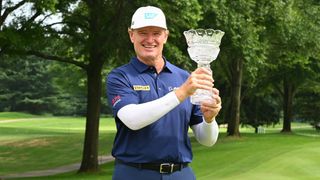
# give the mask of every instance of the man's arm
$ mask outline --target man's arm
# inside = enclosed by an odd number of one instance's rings
[[[138,130],[148,125],[149,125],[158,120],[163,116],[180,104],[180,102],[177,97],[175,93],[176,92],[171,92],[166,95],[160,98],[146,103],[138,104],[130,104],[123,107],[118,111],[117,115],[122,122],[129,128],[133,130]]]
[[[218,126],[215,120],[214,120],[210,123],[208,123],[204,120],[202,123],[196,124],[192,126],[191,127],[192,130],[195,136],[195,137],[200,144],[207,146],[213,146],[216,142],[218,138],[219,130]]]

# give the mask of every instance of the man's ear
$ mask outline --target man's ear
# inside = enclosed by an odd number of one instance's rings
[[[164,45],[166,43],[169,36],[169,30],[166,30],[165,32],[165,36],[166,36],[164,41]]]
[[[130,39],[133,44],[134,41],[133,34],[133,30],[129,28],[128,27],[128,32]]]

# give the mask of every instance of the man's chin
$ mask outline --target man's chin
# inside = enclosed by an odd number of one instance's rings
[[[152,55],[147,55],[143,56],[144,59],[150,61],[157,59],[156,58],[156,56]]]

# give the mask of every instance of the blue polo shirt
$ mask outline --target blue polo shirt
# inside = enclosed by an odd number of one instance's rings
[[[157,121],[139,130],[134,131],[128,128],[117,116],[118,110],[129,104],[138,104],[148,102],[162,97],[176,88],[180,87],[184,83],[188,77],[189,73],[171,64],[164,58],[165,62],[165,66],[161,72],[157,74],[154,68],[148,66],[141,62],[136,58],[132,58],[130,63],[117,68],[110,72],[107,78],[107,92],[109,104],[112,105],[113,112],[115,119],[117,130],[112,151],[112,156],[125,162],[144,163],[185,162],[192,162],[192,157],[191,144],[188,135],[188,130],[189,126],[202,122],[202,114],[199,107],[191,104],[189,98],[180,104]]]

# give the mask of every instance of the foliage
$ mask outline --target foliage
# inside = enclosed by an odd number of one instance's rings
[[[15,19],[9,24],[3,26],[1,33],[5,39],[3,39],[3,50],[7,50],[9,54],[18,54],[30,53],[43,58],[73,63],[83,68],[89,62],[88,55],[89,50],[92,46],[90,37],[90,26],[88,16],[89,11],[85,1],[70,1],[52,1],[44,6],[41,11],[37,7],[42,7],[40,1],[34,5],[31,13],[36,13],[37,9],[47,15],[44,19],[38,16],[38,21],[31,23],[32,17],[25,15],[20,15],[19,18]],[[93,46],[102,46],[104,52],[99,54],[105,62],[105,67],[116,66],[126,63],[133,54],[133,49],[128,37],[127,28],[131,20],[131,16],[136,8],[142,5],[147,5],[143,2],[130,3],[123,1],[106,1],[101,8],[101,15],[104,14],[101,18],[104,22],[99,33],[101,37],[99,42],[92,42],[97,44]],[[168,11],[166,12],[170,34],[170,40],[166,47],[165,54],[170,61],[175,62],[183,67],[191,68],[191,61],[187,56],[185,43],[181,43],[181,38],[183,30],[195,25],[200,18],[200,7],[197,1],[174,2],[170,1],[161,2],[159,1],[149,1],[148,5],[156,5]],[[55,78],[54,82],[58,82],[70,95],[70,90],[77,91],[79,83],[87,86],[87,80],[77,76],[64,76],[63,80],[57,80],[59,76]],[[44,21],[46,18],[50,18],[55,13],[61,14],[61,20],[49,24]],[[60,65],[53,65],[60,70],[66,68],[70,71],[79,71],[66,65],[65,67],[57,67]],[[185,12],[185,17],[178,18],[181,11]],[[24,26],[24,31],[18,28]],[[119,9],[127,9],[125,12]],[[114,37],[118,41],[112,41]],[[65,104],[62,100],[58,102]],[[67,113],[69,108],[65,108]],[[111,41],[114,43],[105,43]],[[62,97],[60,100],[66,98]],[[79,88],[82,92],[83,89]]]
[[[263,38],[263,35],[265,27],[261,20],[265,13],[265,9],[260,6],[260,2],[251,0],[249,1],[203,1],[202,5],[205,11],[203,20],[198,23],[205,28],[210,28],[219,29],[225,32],[220,48],[221,50],[217,62],[212,62],[216,64],[213,69],[216,81],[216,85],[221,92],[223,105],[221,116],[223,122],[228,122],[228,126],[230,129],[229,135],[238,135],[239,116],[241,107],[240,104],[242,99],[249,95],[244,90],[254,88],[258,81],[259,69],[265,67],[266,56],[268,47],[266,42]],[[250,107],[255,106],[254,104],[247,105]],[[246,122],[244,119],[242,123]],[[254,103],[255,101],[250,102]]]
[[[315,82],[310,82],[306,84],[308,85],[301,88],[304,90],[300,90],[297,94],[297,97],[295,103],[296,105],[294,109],[295,115],[295,120],[306,122],[309,122],[313,124],[316,124],[320,122],[320,110],[319,112],[320,106],[320,100],[319,102],[320,96],[320,87],[318,83]],[[319,82],[319,75],[316,76],[318,76],[317,81],[318,82]]]
[[[15,61],[11,60],[7,61],[1,61],[0,72],[1,70],[0,84],[1,88],[1,104],[0,109],[3,111],[24,111],[36,114],[48,111],[53,103],[55,96],[55,92],[53,87],[50,83],[50,75],[41,73],[47,69],[47,64],[40,61],[36,62],[31,62],[24,59],[20,59],[16,58]]]
[[[270,93],[263,94],[259,93],[256,94],[249,97],[245,97],[242,102],[244,105],[242,106],[241,117],[241,122],[243,125],[247,124],[253,126],[251,127],[258,128],[259,126],[268,125],[273,125],[277,123],[279,123],[280,117],[280,111],[281,109]]]
[[[21,111],[36,114],[50,113],[57,115],[69,115],[84,114],[85,108],[83,105],[85,101],[85,94],[78,89],[80,88],[71,88],[75,86],[69,83],[68,79],[75,76],[69,76],[67,72],[58,71],[58,67],[63,68],[55,63],[48,63],[44,61],[32,59],[22,59],[18,57],[3,57],[4,61],[0,61],[0,88],[0,98],[2,103],[0,105],[0,111]],[[63,83],[57,81],[65,81]]]
[[[283,131],[290,131],[290,123],[294,114],[292,114],[292,108],[295,106],[294,101],[295,96],[303,86],[307,86],[310,81],[306,80],[316,78],[313,74],[317,71],[313,65],[315,61],[319,61],[318,54],[320,42],[318,35],[320,31],[319,24],[320,5],[308,0],[302,1],[283,1],[279,0],[266,2],[265,4],[270,7],[267,18],[265,18],[266,30],[266,36],[268,39],[270,46],[267,64],[269,64],[267,71],[269,74],[269,80],[267,79],[266,83],[272,83],[281,99],[281,103],[283,104],[284,120]],[[295,105],[300,106],[300,104]]]
[[[280,97],[284,94],[281,87],[284,77],[290,82],[294,83],[296,88],[304,86],[308,86],[306,79],[315,78],[314,74],[317,70],[314,65],[319,59],[319,25],[319,3],[310,0],[300,1],[286,1],[278,0],[276,1],[203,1],[202,6],[204,10],[204,19],[198,23],[205,28],[211,28],[220,29],[226,32],[221,44],[221,51],[216,62],[212,62],[216,81],[215,85],[219,88],[223,98],[224,106],[221,115],[223,119],[228,118],[230,101],[230,96],[232,73],[230,66],[232,62],[240,58],[245,60],[241,97],[242,101],[241,112],[241,123],[250,123],[246,117],[252,107],[259,107],[256,100],[265,97],[269,97],[268,104],[273,104],[274,116],[270,118],[275,120],[278,116],[277,108],[281,107],[283,101]],[[261,123],[265,122],[261,116]],[[274,85],[270,90],[270,84]]]

